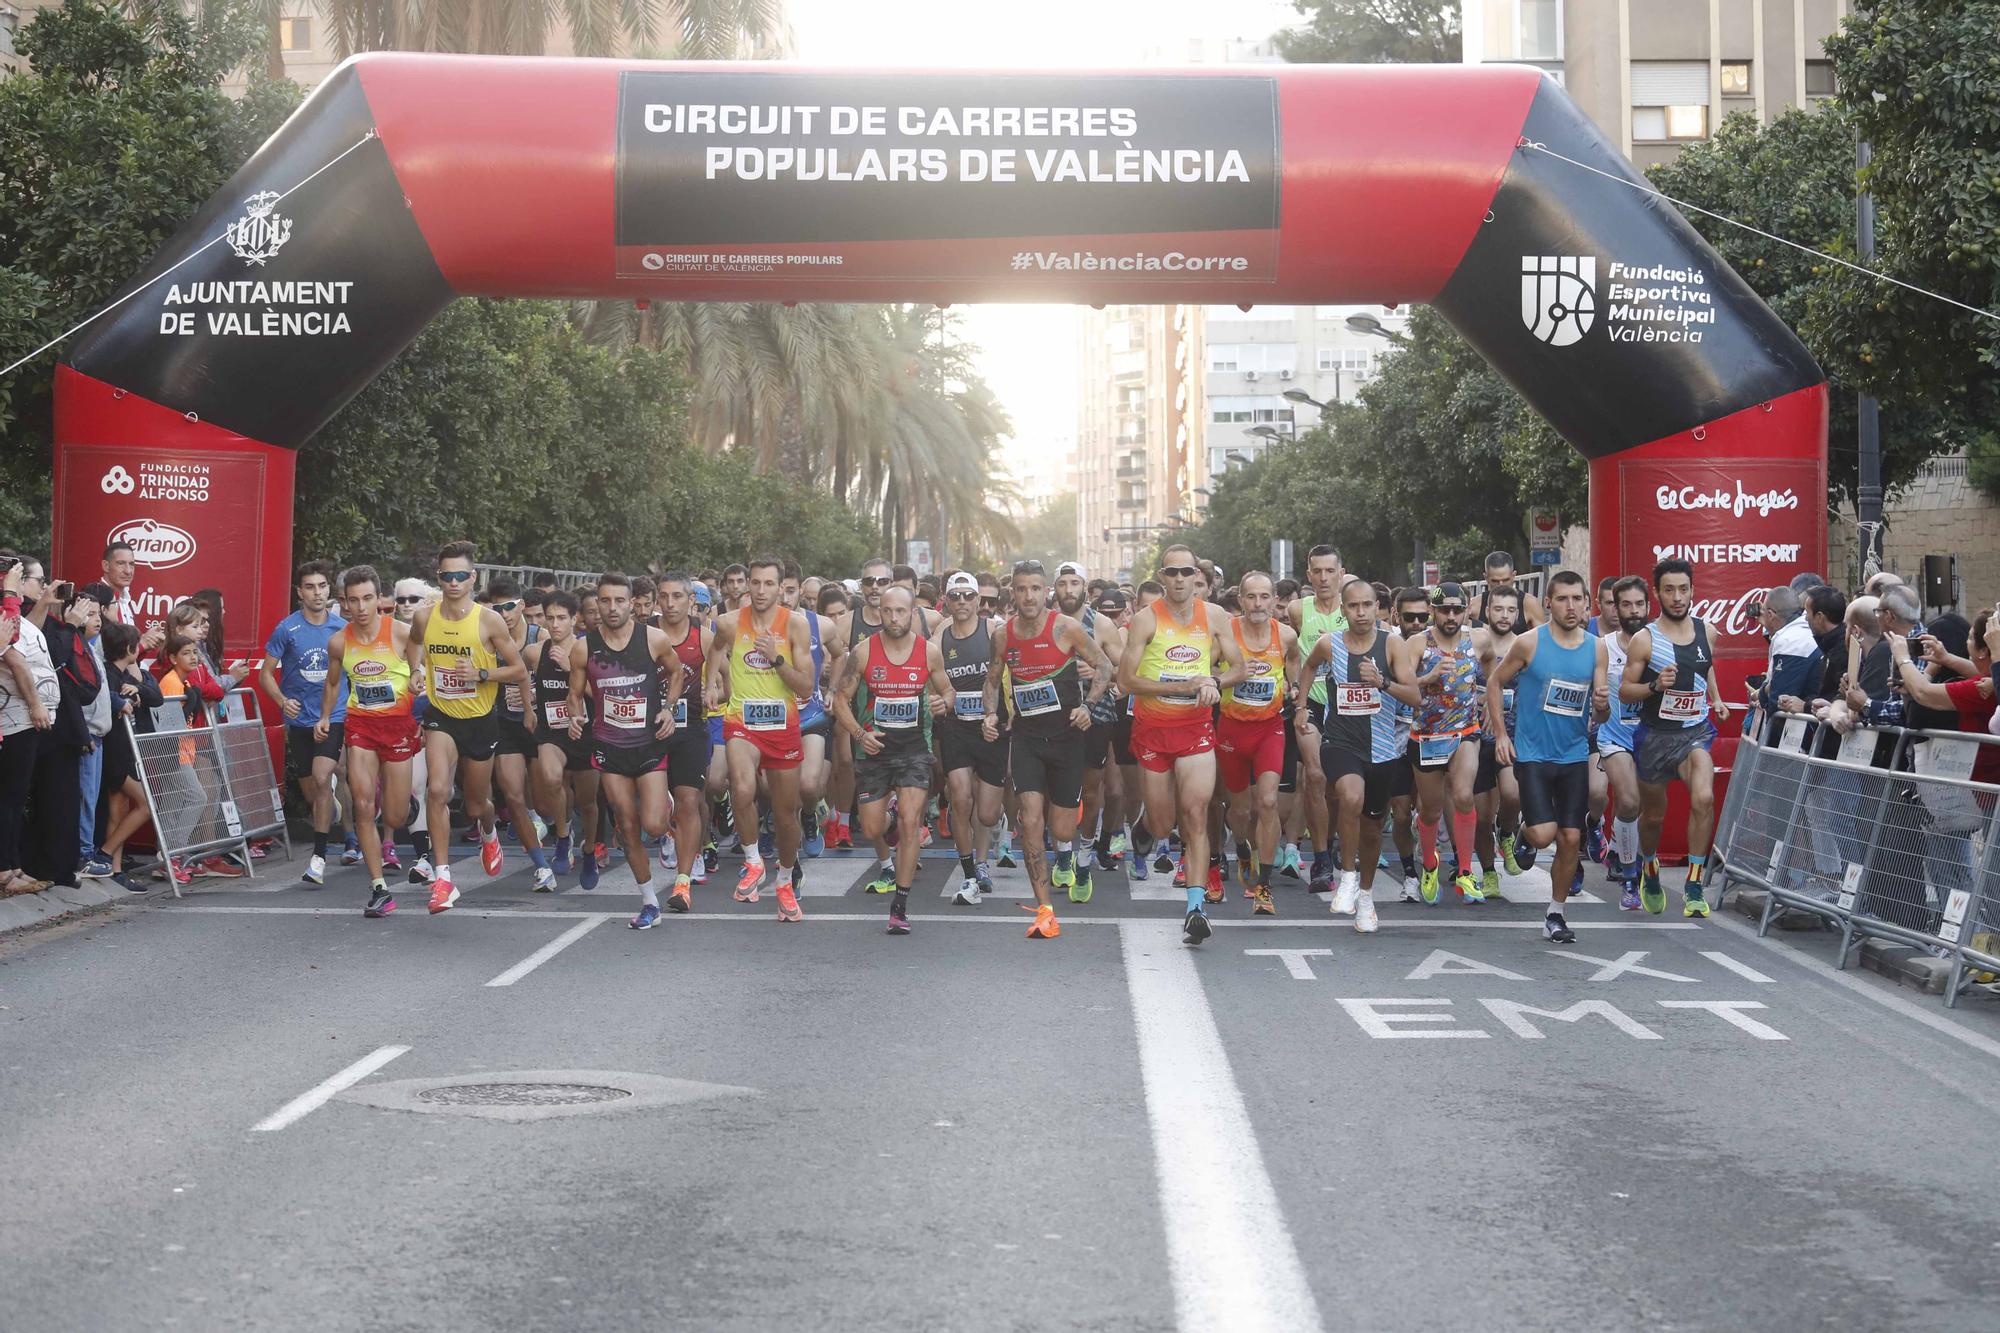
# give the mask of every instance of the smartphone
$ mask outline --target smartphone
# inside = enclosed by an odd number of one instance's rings
[[[0,577],[16,567],[21,563],[19,559],[11,556],[0,556]]]
[[[56,584],[52,590],[54,596],[58,601],[67,602],[73,600],[75,592],[75,586],[73,581],[63,581]]]

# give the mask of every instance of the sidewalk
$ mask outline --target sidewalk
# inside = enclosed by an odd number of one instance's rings
[[[10,932],[59,918],[76,911],[124,900],[144,900],[145,895],[133,894],[109,880],[87,880],[77,888],[56,887],[37,893],[0,897],[0,933]]]

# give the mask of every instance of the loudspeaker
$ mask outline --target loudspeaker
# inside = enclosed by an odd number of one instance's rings
[[[1955,557],[1951,555],[1926,555],[1923,559],[1923,594],[1925,605],[1929,607],[1948,607],[1954,605]]]

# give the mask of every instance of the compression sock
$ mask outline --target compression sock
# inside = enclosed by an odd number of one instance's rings
[[[430,837],[426,831],[411,831],[410,838],[412,847],[415,854],[418,858],[426,858],[430,855],[431,849]]]
[[[1467,869],[1473,862],[1472,854],[1477,820],[1475,812],[1454,812],[1451,817],[1451,839],[1456,859],[1462,873],[1469,873]]]
[[[1423,868],[1427,870],[1436,870],[1439,865],[1438,846],[1439,824],[1435,821],[1427,821],[1419,819],[1417,824],[1419,841],[1419,851]]]
[[[1072,869],[1074,853],[1072,841],[1059,841],[1054,844],[1054,863],[1056,868],[1066,871]]]
[[[1195,878],[1190,876],[1187,888],[1187,906],[1190,911],[1203,911],[1205,888],[1195,882]]]
[[[1273,868],[1269,861],[1259,861],[1258,866],[1257,885],[1268,890]]]
[[[547,864],[546,850],[539,845],[527,849],[528,855],[534,867],[538,870],[546,868]]]
[[[975,858],[969,854],[959,856],[963,876],[966,881],[973,881],[975,877]]]
[[[1638,854],[1638,831],[1636,819],[1613,819],[1613,845],[1620,862],[1628,865],[1637,860]]]
[[[314,841],[314,855],[324,858],[327,852],[330,834],[326,832],[316,831]]]
[[[1705,865],[1707,858],[1705,854],[1701,855],[1690,854],[1687,859],[1688,864],[1686,879],[1687,884],[1699,886],[1703,881],[1705,873]]]

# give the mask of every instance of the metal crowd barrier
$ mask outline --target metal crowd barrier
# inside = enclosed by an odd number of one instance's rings
[[[1743,740],[1716,830],[1723,889],[1739,880],[1769,893],[1758,931],[1765,934],[1779,910],[1787,907],[1820,917],[1842,933],[1839,963],[1844,969],[1863,938],[1879,938],[1914,946],[1953,963],[1944,998],[1950,1007],[1970,977],[2000,974],[2000,786],[1972,781],[1971,774],[1982,747],[2000,744],[2000,736],[1897,728],[1860,729],[1834,739],[1823,725],[1801,715],[1785,715],[1780,735],[1771,743]]]
[[[267,836],[283,838],[288,861],[292,850],[264,724],[257,717],[253,691],[243,689],[230,692],[216,708],[213,726],[188,729],[178,698],[152,710],[155,730],[149,734],[131,732],[141,780],[153,819],[157,851],[165,862],[234,848],[248,871],[255,864],[249,854],[249,841]],[[168,874],[176,897],[181,886]]]

